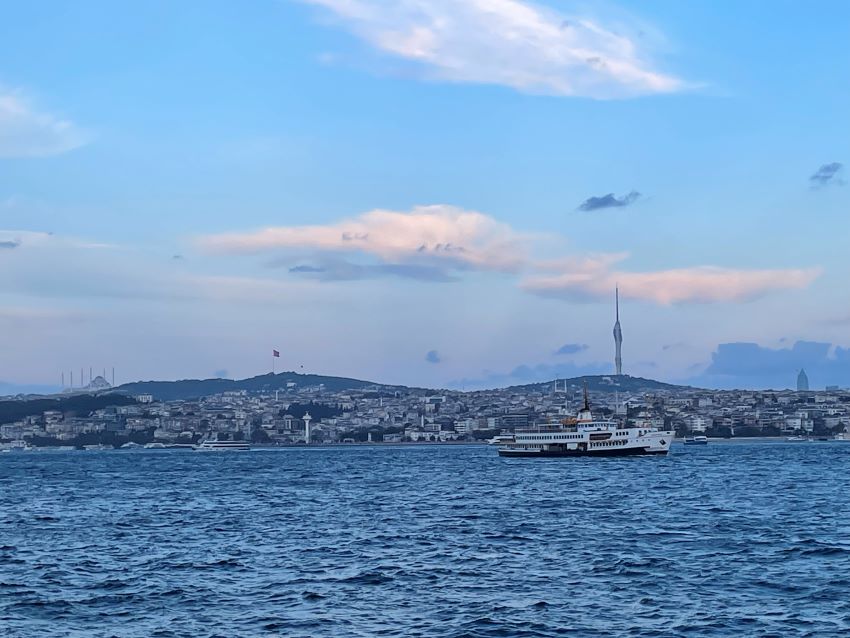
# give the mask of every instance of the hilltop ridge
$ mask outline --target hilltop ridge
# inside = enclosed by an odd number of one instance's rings
[[[251,392],[285,390],[290,382],[299,387],[323,386],[330,391],[336,392],[348,390],[358,390],[374,386],[389,388],[400,388],[404,386],[381,384],[352,378],[299,373],[288,371],[273,374],[269,373],[240,380],[219,378],[199,379],[189,379],[173,381],[138,381],[118,386],[112,391],[136,395],[149,393],[156,399],[165,401],[198,398],[230,391],[247,391]]]
[[[269,373],[240,380],[218,378],[169,381],[142,381],[124,384],[111,391],[132,395],[151,394],[155,399],[163,401],[200,398],[229,391],[269,392],[277,390],[284,390],[288,387],[311,387],[322,386],[330,392],[376,388],[391,390],[421,390],[426,392],[445,391],[441,389],[427,389],[379,383],[361,379],[313,374],[304,374],[288,371],[274,374]],[[493,388],[517,391],[547,391],[556,383],[561,390],[566,382],[568,388],[580,389],[587,385],[588,390],[596,392],[637,392],[685,389],[689,387],[624,375],[595,375],[512,386],[505,388]]]

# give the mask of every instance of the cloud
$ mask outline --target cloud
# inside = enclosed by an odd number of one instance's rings
[[[843,185],[844,183],[840,176],[843,165],[837,161],[820,166],[814,174],[810,176],[809,181],[813,187],[821,187],[833,184]]]
[[[21,242],[17,239],[0,239],[0,249],[14,249],[20,246]]]
[[[425,360],[430,363],[435,364],[441,363],[442,359],[438,351],[434,350],[429,350],[425,356]]]
[[[607,208],[624,207],[631,205],[641,197],[640,193],[636,191],[632,191],[618,199],[613,193],[609,193],[603,196],[593,196],[585,200],[577,209],[581,211],[593,211]]]
[[[351,279],[390,275],[431,280],[450,280],[447,270],[476,270],[514,272],[525,262],[525,238],[509,226],[481,213],[445,205],[418,206],[408,212],[374,210],[349,219],[326,225],[275,227],[244,233],[231,233],[201,237],[198,242],[203,249],[217,254],[249,254],[288,253],[309,251],[320,254],[325,262],[318,265],[296,265],[290,269],[293,273],[311,274],[328,279]],[[378,263],[362,265],[341,259],[342,255],[370,257]],[[287,262],[285,257],[276,259],[276,265]]]
[[[301,265],[289,268],[289,272],[295,274],[325,282],[338,281],[354,281],[392,277],[397,277],[429,282],[444,282],[457,281],[457,278],[452,276],[441,267],[410,264],[359,264],[343,260],[323,260],[321,266]]]
[[[294,273],[307,273],[312,274],[325,273],[326,269],[322,267],[318,267],[307,265],[298,265],[289,269],[289,272]]]
[[[448,0],[302,0],[324,7],[349,31],[383,53],[417,64],[427,79],[451,82],[503,85],[525,93],[589,97],[602,99],[675,92],[685,88],[684,81],[655,69],[637,38],[587,18],[569,16],[525,0],[476,0],[465,2]]]
[[[60,154],[74,149],[86,143],[86,136],[77,126],[68,120],[36,109],[18,92],[9,92],[0,88],[0,158],[15,158],[48,156]]]
[[[552,261],[534,261],[528,256],[547,248],[541,237],[522,233],[486,214],[446,205],[417,206],[408,212],[377,210],[325,225],[272,227],[254,231],[202,236],[195,241],[206,252],[222,255],[270,255],[269,266],[286,267],[294,276],[321,281],[349,281],[393,277],[434,282],[457,281],[460,273],[471,270],[525,275],[518,285],[527,292],[541,296],[574,299],[593,299],[607,297],[619,281],[622,297],[663,304],[749,301],[772,292],[806,288],[822,271],[818,268],[744,270],[714,266],[700,266],[634,273],[616,268],[629,254],[593,254]]]
[[[771,348],[752,343],[724,343],[718,345],[707,368],[698,376],[690,380],[695,386],[724,388],[795,388],[798,370],[805,369],[813,387],[822,387],[826,385],[850,386],[850,349],[822,342],[797,341],[789,348]]]
[[[594,299],[607,297],[618,283],[621,297],[653,302],[664,305],[689,302],[702,303],[750,301],[772,292],[806,288],[821,272],[819,268],[796,269],[750,270],[703,266],[644,272],[632,272],[617,270],[613,267],[629,255],[622,253],[595,255],[582,259],[569,259],[558,262],[540,264],[538,268],[551,273],[527,277],[520,285],[527,291],[540,296],[571,299]]]
[[[588,346],[585,344],[567,343],[560,347],[554,354],[559,355],[570,355],[579,353],[584,351],[588,349]]]

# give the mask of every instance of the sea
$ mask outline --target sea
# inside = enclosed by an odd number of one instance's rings
[[[850,636],[850,443],[757,443],[675,446],[667,457],[543,459],[502,459],[492,447],[470,445],[358,446],[203,453],[181,450],[26,452],[0,454],[0,636],[99,637],[411,636],[434,637],[675,636]]]

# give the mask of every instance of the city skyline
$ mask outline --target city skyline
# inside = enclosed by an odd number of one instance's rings
[[[850,303],[839,294],[849,274],[840,239],[847,227],[846,146],[850,90],[844,81],[848,47],[840,26],[850,20],[850,6],[834,1],[826,13],[783,2],[768,12],[736,4],[734,25],[728,19],[729,3],[621,2],[591,9],[578,4],[508,0],[485,12],[472,4],[318,0],[311,2],[259,2],[243,8],[220,2],[115,7],[106,2],[58,3],[48,12],[23,5],[0,8],[0,335],[4,357],[0,387],[57,387],[62,370],[116,367],[120,380],[243,377],[265,372],[271,348],[281,350],[281,368],[427,387],[494,386],[616,372],[610,325],[612,289],[628,309],[625,374],[712,388],[791,387],[804,368],[813,388],[850,384]],[[527,46],[512,44],[510,29],[519,29]]]

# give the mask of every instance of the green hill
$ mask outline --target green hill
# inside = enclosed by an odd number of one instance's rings
[[[11,423],[29,416],[40,415],[46,411],[55,410],[67,415],[88,416],[94,411],[108,407],[127,405],[137,403],[132,397],[111,394],[77,394],[73,396],[0,401],[0,423]]]
[[[547,392],[557,383],[557,388],[563,392],[565,382],[569,390],[579,390],[586,386],[591,392],[614,392],[633,393],[659,391],[671,391],[688,389],[690,387],[666,383],[650,379],[625,375],[593,375],[540,383],[511,386],[511,390],[540,391]]]
[[[327,390],[333,392],[342,392],[350,390],[361,390],[371,387],[381,387],[387,389],[418,390],[397,385],[390,386],[358,379],[291,372],[283,372],[276,374],[267,374],[240,380],[218,378],[198,380],[158,381],[143,381],[125,384],[115,388],[114,392],[132,395],[149,394],[158,400],[166,401],[195,399],[230,391],[267,392],[286,389],[289,383],[294,383],[296,387],[315,387],[321,385]],[[565,380],[570,390],[579,390],[586,385],[593,392],[618,392],[631,393],[684,389],[685,387],[642,378],[628,376],[601,375],[579,377]],[[507,389],[517,391],[549,391],[555,381],[547,382],[513,386]],[[563,390],[565,379],[557,380],[559,390]],[[429,391],[418,389],[424,392],[440,392],[436,390]]]
[[[157,381],[143,381],[125,384],[117,387],[115,391],[131,395],[150,394],[156,399],[165,401],[193,399],[209,396],[229,391],[246,391],[253,392],[282,390],[286,388],[288,383],[294,383],[298,387],[311,387],[323,385],[325,389],[335,392],[350,390],[357,390],[381,384],[356,379],[291,372],[283,372],[276,374],[267,374],[240,380],[234,380],[218,378],[199,380]],[[401,387],[399,386],[383,386],[387,387]]]

